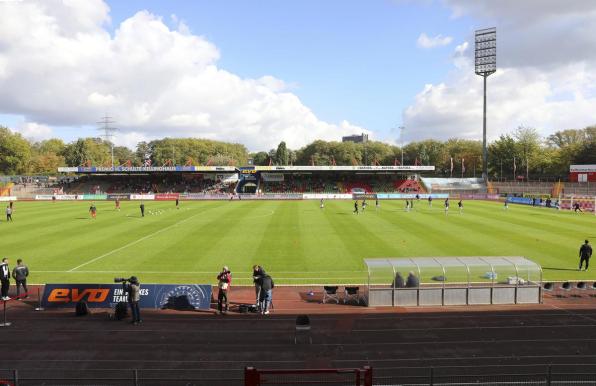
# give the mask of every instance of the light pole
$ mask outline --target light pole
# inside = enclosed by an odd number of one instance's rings
[[[484,90],[483,99],[483,179],[488,180],[487,163],[486,125],[486,91],[487,77],[496,72],[496,28],[489,28],[475,31],[475,73],[483,77]]]
[[[403,139],[403,132],[405,128],[403,125],[401,126],[399,126],[398,129],[400,130],[401,154],[401,166],[403,166],[404,160],[404,156]]]

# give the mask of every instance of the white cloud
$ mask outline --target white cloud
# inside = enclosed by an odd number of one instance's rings
[[[34,122],[22,122],[14,129],[21,134],[26,138],[34,141],[38,141],[48,139],[53,135],[52,129],[48,126]]]
[[[421,33],[417,40],[417,45],[422,48],[431,48],[448,45],[452,42],[453,38],[449,36],[444,36],[440,34],[433,37],[428,37],[425,33]]]
[[[335,124],[322,121],[290,91],[284,81],[265,74],[257,79],[246,79],[218,67],[220,53],[215,45],[202,36],[193,35],[185,24],[173,15],[167,20],[178,25],[172,30],[161,18],[146,11],[141,11],[122,22],[111,35],[104,26],[110,22],[108,6],[101,0],[77,1],[42,0],[14,3],[0,2],[0,13],[4,16],[0,28],[0,112],[23,115],[26,120],[48,126],[84,126],[94,122],[106,112],[115,119],[121,131],[115,141],[120,144],[134,145],[133,141],[169,136],[210,138],[242,143],[252,150],[268,150],[284,139],[292,149],[301,146],[317,138],[338,140],[342,135],[363,130],[346,122]]]
[[[596,123],[596,74],[589,69],[596,67],[596,40],[592,38],[596,33],[596,2],[579,0],[572,5],[552,0],[481,2],[470,0],[443,0],[451,8],[455,16],[468,15],[476,19],[479,26],[497,26],[497,62],[498,71],[487,79],[487,135],[493,140],[501,134],[508,133],[521,125],[534,127],[545,136],[557,130],[583,127]],[[408,140],[461,137],[476,139],[482,139],[482,114],[483,92],[482,77],[474,75],[473,50],[466,41],[456,47],[453,54],[454,67],[445,80],[437,84],[428,84],[417,94],[413,103],[404,110],[403,116]],[[473,41],[472,31],[469,37]]]

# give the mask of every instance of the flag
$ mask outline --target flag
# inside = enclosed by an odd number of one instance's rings
[[[465,173],[465,167],[464,158],[462,158],[462,167],[461,165],[462,169],[462,174]]]
[[[516,176],[516,160],[514,156],[513,158],[513,177],[515,180]]]
[[[451,175],[452,175],[454,168],[453,157],[450,157],[450,171]]]

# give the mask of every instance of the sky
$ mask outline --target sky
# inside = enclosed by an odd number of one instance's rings
[[[69,142],[83,136],[99,136],[98,123],[104,115],[111,117],[117,130],[113,142],[133,148],[141,141],[167,137],[195,137],[242,143],[251,151],[270,150],[283,140],[294,150],[316,139],[339,140],[344,135],[366,132],[372,139],[397,144],[426,139],[482,139],[482,78],[473,73],[474,30],[497,27],[497,72],[488,78],[488,137],[490,141],[521,126],[532,127],[545,136],[562,129],[579,129],[596,123],[596,2],[592,0],[506,0],[494,1],[462,0],[300,0],[276,1],[92,0],[0,0],[0,123],[34,141],[57,137]]]

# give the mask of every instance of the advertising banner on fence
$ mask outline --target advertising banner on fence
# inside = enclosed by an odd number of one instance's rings
[[[377,199],[416,199],[416,194],[393,193],[377,193]],[[435,199],[444,199],[449,197],[449,194],[445,193],[439,194],[418,194],[420,199],[428,199],[429,196]]]
[[[48,194],[44,195],[36,195],[35,198],[37,200],[79,200],[83,199],[83,195],[67,195],[59,194],[55,195]]]
[[[317,200],[322,199],[352,199],[352,194],[329,194],[319,193],[317,194],[303,194],[303,199],[307,200],[309,199],[313,199]]]
[[[531,205],[533,203],[533,199],[532,198],[518,197],[507,197],[507,202],[519,204]]]
[[[231,196],[230,194],[214,194],[194,193],[187,193],[189,194],[184,194],[179,197],[189,200],[228,200],[232,197]]]
[[[131,194],[130,197],[131,200],[153,200],[155,199],[155,195],[153,194]]]
[[[78,301],[86,301],[89,307],[98,308],[112,308],[117,302],[127,302],[127,296],[121,284],[45,284],[42,300],[42,307],[74,307]],[[178,309],[209,309],[212,289],[211,285],[186,284],[181,285],[159,284],[141,284],[139,304],[141,308],[154,308],[161,309],[165,308]]]
[[[129,194],[118,193],[116,194],[108,194],[107,196],[107,200],[117,200],[115,199],[124,200],[129,200],[130,197]]]
[[[365,199],[372,200],[376,200],[377,198],[377,194],[369,193],[353,193],[352,195],[354,200],[367,200]]]
[[[294,194],[290,193],[286,194],[280,193],[267,193],[265,194],[243,194],[238,197],[242,200],[301,200],[304,196],[301,194]]]
[[[0,201],[16,201],[17,199],[17,197],[15,196],[0,196]]]
[[[474,200],[499,200],[500,196],[497,194],[459,194],[459,198],[461,199]]]
[[[155,200],[174,200],[179,198],[179,194],[177,193],[167,193],[165,194],[155,194]]]
[[[105,194],[83,194],[82,199],[85,200],[105,200],[107,199],[107,195]]]

